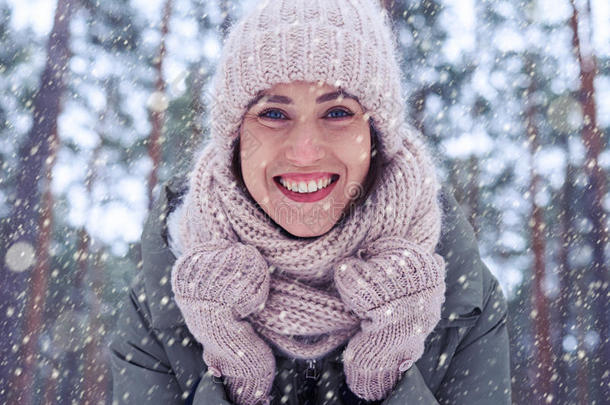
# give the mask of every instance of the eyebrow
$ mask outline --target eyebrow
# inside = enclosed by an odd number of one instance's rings
[[[263,93],[256,97],[248,104],[247,108],[248,110],[254,105],[258,103],[264,97],[266,97],[266,102],[284,104],[292,104],[293,100],[288,97],[280,95],[270,95]],[[342,89],[324,94],[315,99],[317,104],[318,104],[339,98],[340,97],[352,99],[356,101],[359,101],[357,97],[346,92]]]

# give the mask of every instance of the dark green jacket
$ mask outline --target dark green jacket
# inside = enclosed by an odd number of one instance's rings
[[[507,308],[505,299],[496,279],[481,261],[473,232],[452,195],[444,189],[442,198],[444,207],[443,232],[438,251],[447,261],[446,296],[438,325],[426,340],[424,355],[402,377],[393,391],[382,403],[388,405],[409,404],[510,404],[509,344],[506,324]],[[173,298],[170,273],[175,258],[168,248],[165,218],[180,201],[184,180],[176,177],[163,186],[159,198],[148,217],[142,236],[142,254],[143,266],[135,278],[126,300],[123,304],[110,348],[113,379],[113,397],[117,404],[173,404],[192,403],[198,405],[229,404],[222,381],[211,376],[202,358],[202,347],[191,335]],[[276,352],[276,377],[274,381],[272,404],[347,404],[358,403],[346,386],[341,361],[342,346],[314,364],[302,360],[287,359]]]

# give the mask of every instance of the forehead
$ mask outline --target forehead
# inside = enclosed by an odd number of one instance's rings
[[[321,82],[314,83],[310,82],[298,82],[277,84],[266,90],[262,91],[249,103],[248,108],[252,107],[255,104],[271,103],[290,104],[313,101],[319,104],[327,101],[339,99],[351,99],[358,102],[358,99],[341,88]]]

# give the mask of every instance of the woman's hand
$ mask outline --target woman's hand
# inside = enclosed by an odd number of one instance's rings
[[[252,313],[262,309],[268,297],[270,280],[267,263],[256,248],[239,243],[218,242],[204,245],[189,250],[177,260],[172,270],[172,288],[178,305],[192,334],[204,346],[203,358],[210,372],[218,377],[224,375],[231,400],[240,405],[256,404],[267,401],[275,374],[275,359],[270,347],[257,335],[250,324],[243,319]]]
[[[374,242],[367,250],[358,250],[357,257],[349,257],[337,265],[334,275],[335,284],[345,305],[362,319],[361,329],[349,342],[344,353],[344,369],[348,386],[357,395],[369,401],[385,398],[395,385],[401,373],[409,368],[423,353],[425,339],[438,322],[445,292],[444,273],[444,261],[440,256],[425,251],[420,247],[402,238],[394,237],[383,237]]]

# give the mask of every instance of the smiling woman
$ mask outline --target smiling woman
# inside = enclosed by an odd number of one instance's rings
[[[114,344],[115,401],[177,403],[186,398],[196,404],[286,404],[435,403],[510,404],[506,304],[494,278],[480,261],[472,233],[451,195],[445,192],[441,200],[434,166],[420,135],[406,122],[400,70],[387,17],[373,0],[265,0],[230,30],[214,80],[214,97],[211,107],[211,139],[197,155],[186,185],[169,184],[151,214],[143,235],[143,280],[137,281],[123,326],[134,334],[127,342],[118,339]],[[441,241],[441,216],[448,218]],[[167,306],[170,295],[177,306]]]
[[[352,198],[353,191],[361,189],[370,167],[372,136],[369,123],[357,98],[323,83],[296,82],[276,85],[248,109],[240,128],[241,140],[252,136],[261,144],[251,154],[240,154],[240,165],[248,192],[274,222],[293,235],[303,237],[320,236],[334,226]]]
[[[362,185],[356,184],[343,192],[351,197],[342,211],[338,210],[339,214],[335,224],[340,223],[348,218],[350,214],[361,204],[365,202],[368,196],[375,186],[381,166],[381,160],[377,150],[378,136],[370,117],[368,125],[370,136],[370,162],[368,171]],[[239,186],[245,194],[249,196],[253,204],[260,208],[259,202],[265,198],[255,200],[245,184],[242,172],[242,156],[248,157],[248,141],[243,142],[251,132],[241,130],[242,135],[234,141],[232,152],[232,172]],[[301,202],[312,202],[312,199],[308,198],[306,192],[317,191],[312,189],[311,179],[299,172],[298,176],[304,176],[302,185],[300,181],[274,176],[273,181],[277,183],[281,191],[291,200]],[[299,239],[298,230],[292,229],[292,233],[287,231],[272,218],[268,216],[268,212],[261,208],[261,212],[267,215],[268,220],[274,223],[284,236],[295,239]],[[346,95],[344,91],[327,93],[327,97],[341,101],[339,97],[350,97],[357,100],[354,96]],[[338,173],[324,173],[330,176],[328,184],[335,183],[340,178]],[[339,108],[328,113],[330,119],[337,115],[349,115]],[[283,117],[282,113],[267,110],[260,114],[267,115],[275,114],[276,119]],[[328,188],[321,178],[317,180],[316,189]],[[328,194],[319,193],[314,197],[313,202],[325,199]],[[264,97],[260,94],[248,107],[248,111]],[[277,213],[276,218],[282,211],[272,209],[268,211]],[[337,204],[330,207],[337,213]],[[313,172],[311,177],[318,177],[319,173]],[[305,180],[307,180],[307,190],[305,190]],[[360,116],[364,119],[367,115],[363,114]],[[310,83],[308,88],[314,88]],[[245,153],[240,153],[243,148]],[[318,83],[315,87],[321,87]]]

